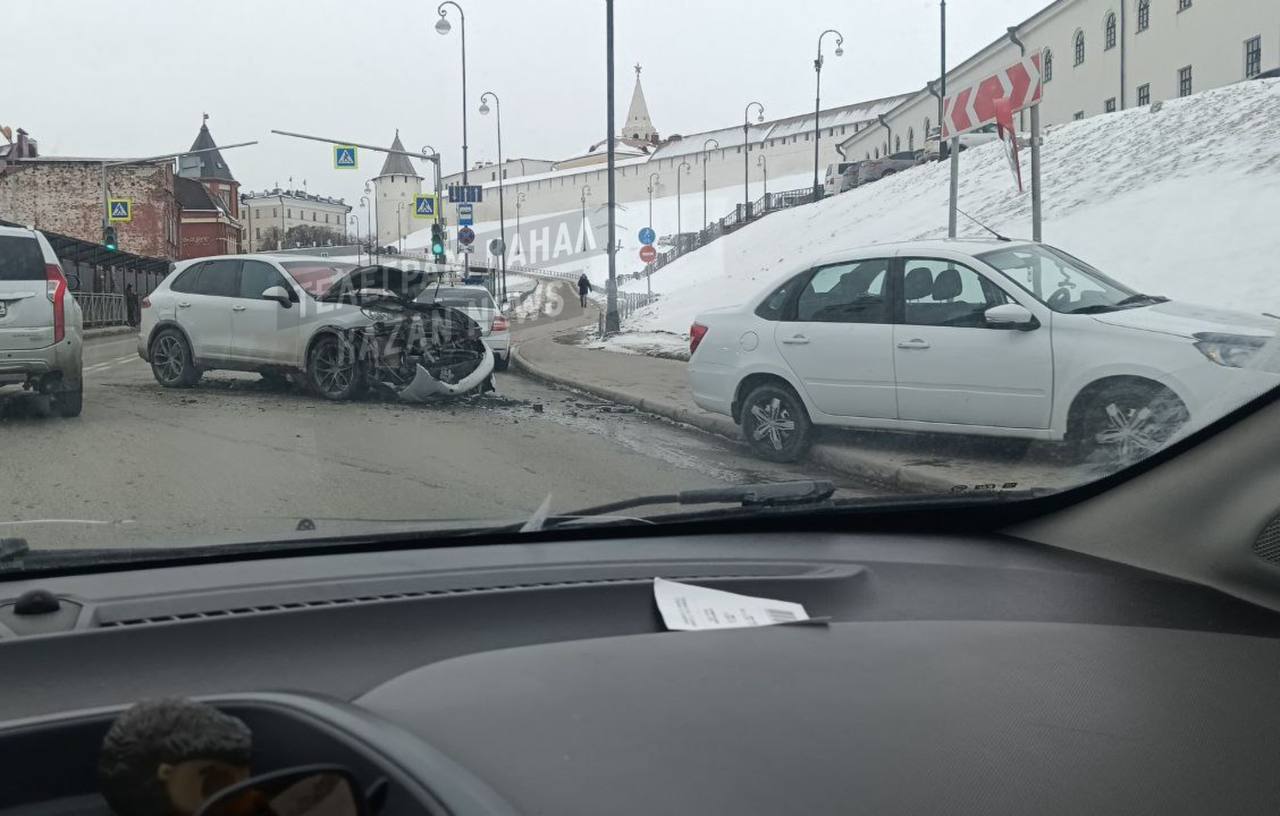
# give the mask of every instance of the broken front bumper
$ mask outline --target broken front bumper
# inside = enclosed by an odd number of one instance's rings
[[[426,369],[419,365],[414,380],[399,392],[399,399],[411,402],[421,402],[433,397],[444,395],[454,396],[467,393],[478,387],[492,374],[494,367],[494,358],[491,349],[485,344],[483,358],[478,366],[468,375],[455,383],[445,383],[432,376]]]

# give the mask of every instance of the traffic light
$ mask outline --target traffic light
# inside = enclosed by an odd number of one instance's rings
[[[445,255],[445,232],[443,226],[438,223],[433,223],[431,228],[432,232],[432,254],[439,259]]]
[[[117,233],[115,227],[109,225],[104,227],[103,234],[103,242],[106,249],[110,251],[116,251],[118,247]]]

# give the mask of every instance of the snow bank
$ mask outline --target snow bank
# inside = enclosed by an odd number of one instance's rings
[[[1157,110],[1146,107],[1057,126],[1046,131],[1042,154],[1044,239],[1140,290],[1198,303],[1280,315],[1280,141],[1274,133],[1280,118],[1280,79],[1245,82],[1165,103]],[[805,258],[847,247],[945,235],[949,173],[947,165],[935,162],[808,206],[773,214],[657,271],[650,284],[664,298],[631,318],[628,331],[685,336],[695,315],[708,308],[742,302]],[[1030,237],[1030,195],[1016,193],[1001,145],[993,143],[961,154],[959,207],[1008,236]],[[960,236],[985,235],[978,227],[960,217]],[[644,280],[625,283],[624,290],[645,291]],[[1024,178],[1029,182],[1029,151],[1022,152]]]

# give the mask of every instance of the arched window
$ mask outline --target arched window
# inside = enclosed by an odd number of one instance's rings
[[[909,127],[908,132],[908,151],[914,151],[914,131],[913,127]]]
[[[874,151],[874,156],[877,160],[880,156],[880,151],[878,147],[876,147]]]
[[[896,135],[894,143],[894,153],[901,152],[901,139],[900,135]]]
[[[1083,64],[1085,60],[1085,37],[1083,31],[1077,31],[1074,40],[1074,65],[1078,66]]]
[[[929,117],[924,118],[924,128],[923,135],[925,140],[928,140],[930,136],[931,126],[931,121]]]
[[[1116,15],[1112,12],[1108,12],[1105,18],[1104,25],[1104,50],[1109,50],[1115,47],[1116,43]]]
[[[1053,78],[1053,52],[1049,49],[1045,49],[1043,53],[1042,62],[1042,78],[1043,82],[1050,82]]]
[[[1150,22],[1150,0],[1138,0],[1137,13],[1137,32],[1148,30]]]
[[[870,151],[865,152],[865,159],[870,161],[871,157],[872,159]]]

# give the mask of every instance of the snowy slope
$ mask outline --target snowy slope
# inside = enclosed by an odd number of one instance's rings
[[[1080,257],[1139,290],[1204,304],[1280,315],[1280,142],[1274,128],[1280,121],[1280,80],[1247,82],[1164,103],[1159,111],[1141,108],[1058,126],[1047,131],[1042,152],[1044,240]],[[627,330],[685,335],[695,315],[706,308],[737,303],[766,286],[804,258],[850,246],[946,235],[948,166],[936,162],[808,206],[773,214],[658,271],[650,283],[664,298],[632,318]],[[961,154],[960,208],[1014,238],[1030,236],[1030,195],[1016,193],[1001,145],[993,143]],[[961,217],[960,236],[982,235],[981,230]],[[1029,184],[1029,151],[1023,151],[1023,175]],[[625,284],[624,289],[644,291],[644,281]]]

